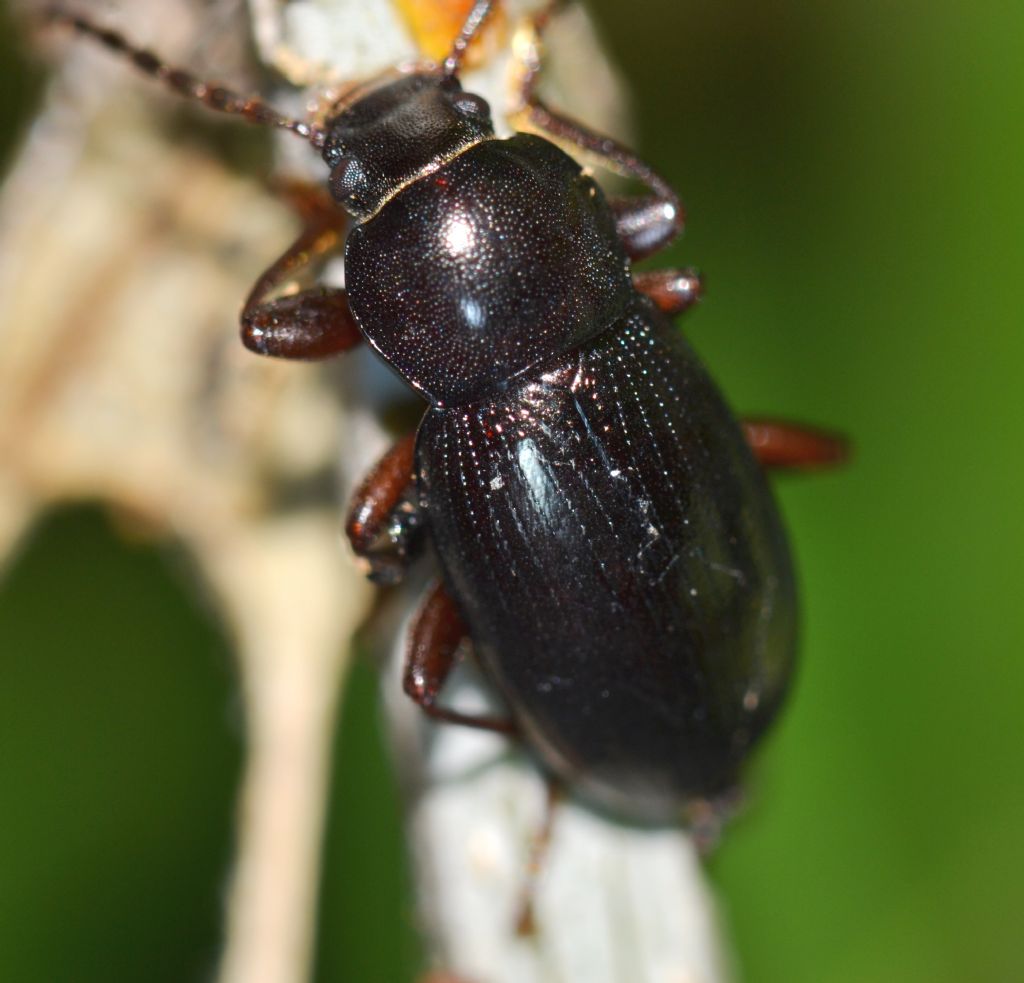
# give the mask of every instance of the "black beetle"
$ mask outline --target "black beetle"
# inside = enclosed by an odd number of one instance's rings
[[[405,688],[428,712],[443,719],[520,733],[550,773],[621,816],[641,820],[679,819],[688,803],[724,794],[784,697],[793,664],[796,620],[793,575],[787,542],[761,465],[810,466],[840,457],[839,439],[779,422],[739,423],[666,315],[682,311],[699,296],[700,280],[689,270],[632,275],[630,262],[665,246],[682,228],[678,198],[661,178],[624,148],[551,111],[533,95],[537,64],[526,72],[521,106],[528,123],[645,183],[652,194],[610,201],[574,159],[540,135],[495,138],[488,105],[457,82],[462,56],[491,9],[491,0],[478,0],[444,64],[356,90],[320,124],[286,118],[261,102],[199,80],[60,7],[48,15],[129,56],[137,67],[213,108],[293,131],[313,143],[330,167],[329,194],[356,221],[345,241],[345,290],[320,288],[282,297],[269,296],[288,274],[338,244],[345,223],[334,203],[305,193],[306,230],[256,285],[243,311],[243,341],[259,353],[298,358],[324,358],[366,340],[430,403],[416,436],[402,441],[375,468],[355,496],[347,528],[354,548],[379,580],[395,579],[423,528],[440,558],[443,577],[416,619]],[[483,668],[508,703],[510,720],[468,718],[435,702],[458,647],[467,634]]]

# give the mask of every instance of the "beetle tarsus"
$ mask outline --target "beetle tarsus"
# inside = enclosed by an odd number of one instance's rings
[[[684,811],[683,822],[689,831],[699,855],[703,857],[709,856],[719,844],[724,827],[741,812],[745,804],[746,796],[741,786],[734,785],[713,796],[698,798],[688,803]]]
[[[550,848],[555,817],[564,796],[564,785],[552,776],[546,776],[547,792],[543,819],[532,840],[526,871],[526,878],[522,887],[516,924],[516,933],[519,937],[524,938],[535,935],[537,931],[534,902],[538,883],[546,862]]]

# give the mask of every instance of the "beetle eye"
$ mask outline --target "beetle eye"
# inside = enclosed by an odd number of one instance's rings
[[[329,180],[330,191],[335,199],[342,204],[349,202],[357,193],[365,188],[367,181],[365,172],[357,159],[350,156],[343,156],[332,170]]]
[[[457,112],[465,116],[476,117],[490,117],[490,108],[488,102],[481,97],[473,93],[460,91],[452,96],[452,103]]]

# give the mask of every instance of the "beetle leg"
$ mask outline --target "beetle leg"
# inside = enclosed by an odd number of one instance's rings
[[[527,20],[516,40],[515,86],[518,98],[509,115],[519,127],[541,131],[556,142],[569,144],[603,168],[645,184],[653,194],[613,199],[610,203],[615,214],[618,233],[631,259],[641,259],[665,248],[682,230],[686,216],[676,191],[653,168],[625,146],[612,138],[589,129],[581,123],[551,108],[537,96],[535,88],[542,65],[542,36],[561,0],[553,0],[546,8]]]
[[[849,452],[848,440],[837,434],[783,421],[767,419],[744,419],[742,425],[747,441],[759,463],[769,469],[813,470],[841,464],[846,460]]]
[[[550,847],[555,816],[563,797],[564,789],[561,783],[549,775],[546,779],[547,791],[544,815],[541,826],[536,832],[532,841],[526,871],[526,877],[522,890],[515,932],[521,937],[526,937],[536,934],[536,923],[534,909],[534,900],[538,880],[546,862]]]
[[[517,734],[516,726],[509,720],[483,716],[473,716],[437,706],[436,700],[455,663],[456,654],[463,640],[467,638],[467,631],[456,606],[443,584],[439,583],[432,590],[417,615],[412,628],[403,679],[403,689],[428,715],[443,721],[506,734]]]
[[[632,277],[634,288],[651,299],[659,310],[670,316],[681,314],[695,304],[701,297],[703,290],[702,278],[695,270],[689,269],[679,270],[670,269],[654,271],[634,273]]]
[[[616,217],[616,229],[630,259],[637,260],[645,258],[668,246],[682,231],[685,220],[684,209],[673,191],[671,199],[660,196],[614,197],[609,203]]]
[[[411,433],[395,444],[365,477],[351,497],[345,527],[345,531],[354,552],[366,566],[369,578],[377,583],[393,584],[399,582],[418,543],[418,534],[422,525],[420,509],[415,499],[414,474],[415,433]]]
[[[241,337],[246,347],[259,354],[291,359],[309,360],[326,358],[350,349],[362,340],[343,289],[316,287],[273,299],[267,299],[288,277],[320,260],[339,243],[345,223],[344,215],[324,192],[301,186],[293,186],[286,190],[304,219],[304,228],[296,240],[259,278],[247,298],[241,316]]]
[[[701,857],[708,857],[719,843],[724,827],[741,812],[745,801],[745,795],[741,786],[735,785],[712,797],[695,799],[688,803],[683,811],[683,820]]]

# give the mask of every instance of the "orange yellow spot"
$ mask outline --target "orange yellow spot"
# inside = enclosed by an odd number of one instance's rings
[[[428,58],[438,62],[445,57],[461,28],[473,5],[473,0],[395,0],[396,6],[422,53]],[[503,20],[502,12],[500,8],[492,12],[488,22],[483,29],[483,38],[493,37],[493,29],[496,21]],[[479,37],[469,49],[468,56],[471,65],[481,60]],[[483,57],[490,55],[490,45]]]

